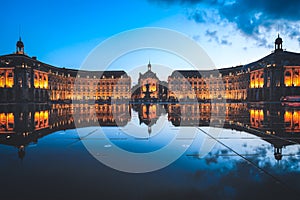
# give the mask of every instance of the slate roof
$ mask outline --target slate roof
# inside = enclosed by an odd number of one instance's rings
[[[142,74],[140,72],[139,79],[143,79],[150,78],[158,79],[159,78],[155,75],[157,74],[155,73],[150,70],[149,69],[146,73]]]
[[[231,73],[233,74],[241,71],[242,69],[243,71],[243,66],[239,66],[235,67],[227,68],[208,70],[175,70],[171,75],[172,78],[184,77],[185,78],[195,78],[208,77],[211,75],[209,74],[217,75],[220,73],[224,76],[229,74]]]
[[[21,66],[23,63],[34,68],[35,69],[43,71],[48,72],[51,70],[51,72],[57,73],[60,75],[64,74],[65,75],[70,74],[71,77],[76,77],[78,70],[74,69],[62,68],[53,66],[39,61],[34,57],[30,57],[26,55],[20,54],[8,54],[10,55],[6,55],[0,56],[0,68],[3,67],[10,67]],[[119,78],[122,76],[128,77],[127,73],[126,72],[122,70],[110,71],[88,71],[80,70],[80,75],[87,76],[97,76],[97,78],[102,78],[102,74],[106,77],[110,77],[114,76],[114,78]]]
[[[243,67],[246,69],[254,70],[262,68],[269,64],[275,64],[279,66],[300,66],[300,53],[296,53],[287,51],[276,51],[259,60],[246,65]]]

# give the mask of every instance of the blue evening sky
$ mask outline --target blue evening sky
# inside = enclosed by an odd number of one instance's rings
[[[273,49],[275,37],[280,33],[284,41],[284,48],[290,51],[299,51],[300,33],[299,23],[300,15],[299,10],[300,2],[295,0],[287,1],[282,0],[264,1],[236,0],[129,0],[125,1],[83,0],[64,1],[52,0],[45,0],[41,1],[33,0],[22,1],[14,0],[3,0],[1,4],[0,55],[15,52],[15,44],[19,36],[19,26],[21,26],[21,34],[25,47],[25,52],[30,56],[37,56],[39,60],[56,66],[78,68],[91,50],[102,41],[120,32],[136,28],[149,27],[161,27],[176,30],[195,40],[208,54],[218,68],[233,66],[254,61],[270,53]],[[147,53],[139,55],[138,62],[133,65],[146,64],[151,57],[158,60],[150,60],[154,63],[160,63],[159,58]],[[169,63],[176,68],[184,67],[184,62],[177,62],[173,60]],[[126,66],[130,64],[127,59]]]

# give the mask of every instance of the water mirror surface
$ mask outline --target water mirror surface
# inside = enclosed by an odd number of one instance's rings
[[[214,104],[209,103],[193,104],[113,104],[93,105],[84,104],[62,105],[6,105],[0,106],[0,153],[1,199],[159,199],[194,199],[271,198],[275,199],[297,197],[300,190],[299,182],[300,178],[300,108],[296,106],[283,106],[279,104],[244,104],[240,103]],[[137,153],[149,153],[158,151],[176,140],[179,131],[188,132],[192,126],[195,133],[192,143],[183,141],[177,148],[183,148],[184,152],[178,159],[162,169],[147,173],[126,173],[110,168],[97,160],[97,156],[111,156],[110,149],[115,148],[128,152]],[[101,147],[97,155],[92,155],[84,143],[90,143]],[[213,124],[212,116],[224,115],[224,121],[215,116]],[[122,162],[127,162],[125,157]],[[101,133],[97,131],[100,127]]]

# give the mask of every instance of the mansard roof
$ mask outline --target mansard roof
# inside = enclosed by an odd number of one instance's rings
[[[182,77],[187,78],[200,78],[202,77],[201,72],[202,71],[194,70],[176,70],[172,72],[171,77],[174,78],[178,78]]]
[[[300,66],[300,53],[291,52],[287,51],[276,51],[259,60],[246,65],[243,67],[246,69],[254,70],[263,68],[264,67],[271,64],[271,65],[274,64],[278,66]]]
[[[156,74],[157,73],[155,73],[150,70],[149,69],[146,73],[142,74],[140,72],[139,79],[153,78],[158,80],[158,78]]]
[[[128,77],[127,73],[126,72],[122,70],[116,71],[91,71],[72,69],[56,67],[39,61],[34,57],[30,57],[26,55],[20,54],[10,54],[8,55],[0,56],[0,68],[3,67],[11,67],[22,66],[23,64],[28,66],[33,67],[33,69],[41,70],[41,71],[58,73],[60,75],[65,75],[70,74],[70,76],[75,77],[80,71],[80,75],[93,76],[97,76],[98,78],[109,77],[120,78],[121,76]]]
[[[287,51],[276,51],[264,57],[257,61],[247,64],[247,65],[228,68],[224,68],[216,70],[176,70],[172,73],[171,77],[173,77],[177,78],[182,76],[186,78],[197,78],[206,77],[210,75],[211,74],[217,74],[218,72],[222,74],[222,76],[229,75],[230,73],[234,74],[238,72],[245,71],[243,72],[250,70],[250,71],[260,69],[265,67],[266,66],[271,64],[271,65],[275,64],[277,66],[300,66],[300,53],[291,52]]]
[[[208,70],[175,70],[171,75],[172,78],[177,78],[181,77],[188,78],[194,78],[209,77],[211,74],[214,75],[222,74],[222,76],[228,75],[231,73],[233,74],[239,72],[243,69],[243,66],[238,66],[236,67],[227,68]]]

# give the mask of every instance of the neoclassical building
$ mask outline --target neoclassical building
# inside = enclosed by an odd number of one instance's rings
[[[196,99],[199,101],[203,101],[207,100],[216,99],[238,100],[242,101],[246,100],[247,96],[247,92],[249,81],[249,71],[245,70],[242,65],[237,67],[220,69],[218,70],[207,70],[203,71],[191,70],[177,70],[172,73],[168,78],[168,89],[169,87],[168,96],[171,99],[183,100],[192,99]]]
[[[16,45],[16,53],[7,55],[0,56],[0,102],[28,102],[69,101],[79,101],[83,100],[92,101],[103,101],[113,99],[130,99],[131,79],[125,71],[80,71],[73,69],[61,68],[49,65],[42,62],[38,61],[36,57],[30,57],[24,53],[24,44],[20,38]]]
[[[283,50],[282,46],[283,42],[282,38],[278,37],[275,41],[275,51],[269,55],[253,63],[244,66],[249,69],[250,73],[250,82],[248,92],[248,101],[277,101],[281,98],[287,96],[295,96],[300,95],[300,54]]]
[[[197,98],[199,100],[223,99],[237,101],[279,101],[281,98],[289,96],[300,96],[300,54],[283,50],[283,40],[279,36],[275,41],[275,50],[269,55],[255,62],[246,65],[216,70],[196,71],[198,70],[182,70],[174,71],[168,79],[168,97],[172,99],[184,100]]]
[[[159,94],[159,83],[160,81],[157,76],[156,73],[152,72],[151,68],[151,64],[149,60],[148,68],[147,72],[143,73],[145,74],[140,73],[139,76],[138,83],[139,81],[140,88],[139,92],[140,98],[144,98],[145,96],[145,92],[147,91],[147,87],[149,87],[149,89],[148,89],[151,94],[150,95],[151,98],[158,98]]]
[[[135,100],[139,100],[148,98],[150,100],[155,100],[153,101],[162,100],[164,101],[168,99],[167,92],[168,88],[167,87],[167,83],[163,81],[160,81],[156,74],[152,71],[152,67],[150,61],[147,67],[147,71],[144,74],[140,73],[139,74],[138,84],[133,87],[132,90],[132,99]]]
[[[0,103],[9,102],[67,102],[86,101],[99,103],[114,100],[150,101],[154,102],[159,101],[187,101],[196,100],[200,102],[212,100],[243,101],[279,101],[280,99],[300,96],[300,54],[283,50],[283,40],[279,36],[275,41],[275,50],[269,55],[255,62],[245,65],[215,70],[175,70],[168,78],[167,82],[159,80],[158,76],[153,72],[150,62],[145,73],[139,75],[138,84],[131,88],[131,77],[124,71],[86,71],[56,67],[38,61],[36,57],[30,57],[25,54],[24,49],[24,44],[20,38],[16,45],[16,53],[7,55],[0,56]]]

